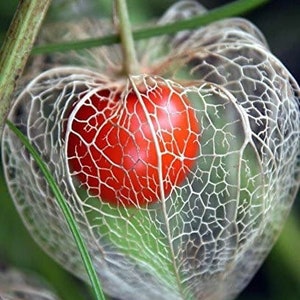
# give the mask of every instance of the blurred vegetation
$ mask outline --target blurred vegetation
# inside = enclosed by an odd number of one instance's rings
[[[0,160],[0,267],[4,265],[10,265],[39,274],[47,280],[64,300],[70,299],[92,299],[88,288],[78,280],[67,273],[43,252],[34,242],[27,232],[9,196],[3,177]],[[286,299],[300,299],[300,203],[300,197],[299,192],[295,205],[283,231],[278,241],[263,265],[249,285],[237,299],[241,300],[254,299],[258,300],[263,299],[277,300]],[[275,0],[253,12],[245,15],[259,27],[265,35],[273,52],[287,67],[300,83],[300,71],[299,67],[300,59],[300,18],[300,2],[291,0]],[[127,0],[133,22],[141,23],[154,17],[160,16],[175,0],[157,0],[145,1]],[[17,0],[0,1],[0,46],[17,5]],[[97,0],[94,7],[87,8],[87,13],[93,13],[102,16],[111,16],[111,0]],[[72,17],[72,12],[64,10],[62,5],[57,5],[57,9],[49,12],[49,19],[63,18],[67,19]],[[200,2],[209,9],[230,2],[225,0],[204,0]],[[58,4],[64,1],[57,1]]]

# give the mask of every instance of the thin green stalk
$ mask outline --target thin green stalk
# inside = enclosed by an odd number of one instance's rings
[[[120,36],[121,44],[123,55],[123,73],[127,75],[134,74],[138,74],[138,64],[134,45],[134,41],[131,28],[126,0],[115,0],[115,8],[117,20],[117,25]]]
[[[50,4],[52,0],[23,0],[20,1],[10,27],[5,38],[0,54],[0,135],[1,137],[5,119],[9,109],[13,92],[16,85],[17,80],[21,75],[31,51],[35,40],[43,20]]]
[[[241,15],[254,9],[270,1],[271,0],[239,0],[209,11],[205,14],[184,20],[177,21],[173,23],[134,30],[132,33],[134,40],[140,40],[162,35],[175,33],[182,30],[192,29],[209,24],[210,23],[225,18]],[[61,43],[56,43],[38,46],[33,49],[32,54],[43,54],[55,52],[65,52],[73,50],[79,50],[106,45],[110,45],[120,43],[120,35],[109,35],[99,38],[88,39],[80,41]]]
[[[83,262],[89,277],[97,300],[104,300],[105,298],[97,275],[92,262],[91,258],[87,249],[84,241],[81,235],[77,224],[68,206],[64,197],[51,174],[49,171],[47,166],[44,162],[40,157],[36,149],[32,146],[28,140],[16,126],[11,122],[7,119],[7,124],[9,127],[16,135],[21,141],[30,153],[35,160],[46,179],[62,211],[72,233],[74,237],[76,243],[81,255]]]

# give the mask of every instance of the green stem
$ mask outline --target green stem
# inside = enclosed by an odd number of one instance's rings
[[[26,63],[43,20],[50,4],[51,0],[24,0],[20,1],[10,27],[6,35],[0,54],[0,135],[1,137],[5,119],[9,109],[12,97],[16,84],[17,80],[21,75]]]
[[[200,27],[221,19],[241,15],[254,9],[270,1],[271,0],[238,0],[233,2],[209,11],[205,14],[188,19],[177,21],[176,22],[163,25],[156,25],[152,27],[141,28],[132,32],[133,39],[138,40],[145,39],[166,34],[172,34],[182,30],[193,29]],[[41,45],[34,48],[32,52],[34,54],[43,54],[57,52],[65,52],[73,50],[79,50],[106,45],[110,45],[120,43],[120,35],[107,35],[107,36],[79,41]]]
[[[123,54],[123,73],[127,75],[134,74],[138,74],[138,64],[134,45],[134,41],[132,33],[131,27],[126,0],[115,0],[115,5],[117,21],[117,25],[120,36],[121,45]]]
[[[46,163],[40,158],[39,154],[35,148],[30,143],[26,136],[11,122],[7,120],[7,124],[12,131],[13,131],[33,157],[39,167],[50,187],[57,202],[65,218],[76,243],[81,256],[85,267],[89,277],[97,300],[103,300],[105,299],[98,277],[93,265],[92,260],[90,256],[84,241],[80,233],[79,228],[67,203],[64,196],[60,190],[51,174],[48,169]]]

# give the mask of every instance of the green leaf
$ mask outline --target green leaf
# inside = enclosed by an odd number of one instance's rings
[[[167,34],[175,33],[182,30],[191,29],[206,25],[213,22],[221,19],[240,15],[254,9],[270,0],[239,0],[228,4],[209,11],[205,14],[188,19],[182,20],[176,22],[163,25],[156,25],[152,27],[143,28],[133,31],[133,36],[134,40],[139,40]],[[116,43],[120,43],[120,36],[113,34],[98,38],[87,39],[79,41],[60,43],[56,43],[37,46],[32,50],[32,54],[43,54],[55,52],[64,52],[72,50],[79,50],[106,45],[111,45]]]
[[[35,160],[46,179],[62,211],[71,231],[73,235],[84,264],[92,285],[97,300],[104,300],[105,298],[97,275],[83,238],[81,236],[77,223],[76,223],[64,197],[48,169],[47,166],[40,157],[36,149],[31,145],[26,136],[11,122],[7,120],[7,124],[9,127],[16,135],[24,145],[30,153]]]

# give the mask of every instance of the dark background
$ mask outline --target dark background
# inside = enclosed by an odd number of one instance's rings
[[[63,299],[90,299],[87,289],[81,283],[65,272],[43,253],[35,244],[24,228],[8,195],[2,174],[0,161],[0,268],[6,265],[12,265],[41,275],[49,281]],[[241,294],[237,300],[244,300],[248,299],[263,300],[300,299],[300,223],[299,202],[300,198],[298,194],[292,213],[278,241],[259,271],[246,289]],[[300,0],[275,0],[244,16],[250,20],[259,27],[266,37],[272,51],[286,66],[300,83]],[[159,16],[175,1],[169,0],[142,0],[127,0],[133,22],[142,22],[153,17]],[[0,45],[3,39],[17,5],[17,0],[10,1],[0,1]],[[100,15],[110,15],[111,0],[99,1],[96,5]],[[230,1],[204,0],[200,2],[208,8],[213,8]],[[48,18],[55,18],[56,14],[64,18],[63,12],[52,10]],[[66,14],[65,18],[69,18],[71,14]]]

